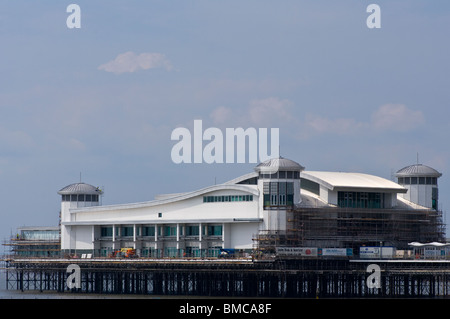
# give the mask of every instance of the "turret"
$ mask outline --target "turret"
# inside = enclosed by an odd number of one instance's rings
[[[405,194],[398,195],[416,204],[429,208],[437,210],[438,208],[438,178],[443,175],[436,170],[428,166],[420,164],[415,164],[403,168],[396,173],[396,177],[398,178],[398,183],[408,190]]]
[[[103,192],[97,187],[84,183],[77,183],[71,184],[61,189],[58,193],[61,197],[61,249],[64,251],[70,251],[75,244],[71,242],[70,231],[71,226],[66,224],[67,223],[73,221],[70,214],[70,209],[83,208],[81,207],[100,206],[100,197]]]
[[[286,211],[301,202],[300,191],[300,172],[305,169],[299,164],[294,161],[282,157],[278,157],[261,163],[255,167],[255,171],[259,173],[258,182],[258,186],[260,193],[260,206],[262,209],[262,217],[264,220],[264,230],[274,231],[279,230],[286,230]]]
[[[62,196],[61,209],[61,221],[70,221],[69,209],[74,208],[79,208],[93,206],[99,206],[100,200],[100,195],[102,195],[102,191],[97,187],[84,183],[75,183],[67,186],[61,189],[58,193]]]

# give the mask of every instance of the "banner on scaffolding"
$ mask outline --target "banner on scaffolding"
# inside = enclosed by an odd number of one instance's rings
[[[317,256],[317,252],[318,250],[317,248],[299,247],[276,247],[276,251],[277,255],[282,256],[308,256],[313,257]]]

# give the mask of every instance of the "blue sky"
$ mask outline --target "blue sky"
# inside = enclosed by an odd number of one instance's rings
[[[174,164],[171,159],[171,132],[178,127],[192,128],[194,119],[202,119],[204,127],[280,128],[281,155],[295,160],[310,170],[355,171],[391,178],[392,173],[419,160],[443,173],[440,182],[440,202],[444,211],[448,211],[450,186],[449,109],[450,3],[446,1],[413,0],[409,1],[233,1],[39,1],[5,0],[0,2],[0,175],[1,212],[0,237],[5,238],[18,227],[24,225],[57,225],[60,199],[56,193],[59,189],[80,180],[106,189],[102,204],[110,204],[151,200],[156,194],[187,191],[222,182],[253,170],[254,164]],[[368,29],[366,7],[373,2],[381,7],[381,29]],[[67,5],[77,3],[81,9],[81,29],[67,29]]]

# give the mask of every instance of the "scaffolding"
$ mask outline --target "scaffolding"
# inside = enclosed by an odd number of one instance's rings
[[[296,207],[287,211],[286,219],[287,231],[272,230],[262,231],[254,237],[255,250],[262,254],[274,254],[277,247],[284,246],[290,247],[345,248],[352,248],[356,253],[361,246],[392,246],[398,249],[408,249],[408,243],[415,241],[423,242],[444,241],[445,227],[442,220],[442,212],[435,210],[374,209],[330,207]]]
[[[10,248],[8,255],[13,255],[13,256],[33,258],[34,257],[59,257],[61,250],[61,244],[59,240],[28,240],[12,238],[8,241],[4,241],[3,246]]]

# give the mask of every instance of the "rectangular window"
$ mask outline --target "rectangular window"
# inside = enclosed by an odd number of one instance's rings
[[[286,195],[284,194],[280,194],[279,197],[279,205],[284,206],[286,205]]]
[[[121,236],[128,237],[129,237],[133,236],[133,227],[131,226],[124,226],[123,228],[122,226],[121,232]]]
[[[164,231],[164,235],[167,236],[175,236],[177,235],[176,226],[165,226]]]
[[[203,197],[203,201],[204,203],[217,202],[226,202],[245,201],[253,201],[253,195],[223,195],[219,196],[205,196]]]
[[[417,184],[417,177],[411,177],[411,184],[413,184],[413,185]]]
[[[278,193],[278,183],[276,182],[271,182],[270,185],[270,194],[273,195],[277,195]]]
[[[208,227],[208,236],[221,236],[222,234],[222,226],[220,225],[211,225],[209,226]]]
[[[270,194],[270,183],[268,182],[264,182],[263,187],[263,193],[266,194]]]
[[[278,186],[279,186],[279,194],[284,194],[282,195],[286,194],[286,183],[281,182]]]
[[[264,185],[265,189],[264,198],[264,208],[271,207],[285,206],[289,205],[292,206],[293,204],[294,185],[293,182],[271,182],[267,184],[269,185]]]
[[[113,228],[111,227],[101,227],[101,237],[112,237],[112,232]]]
[[[424,185],[425,183],[425,177],[419,177],[419,183],[420,185]]]
[[[434,187],[432,189],[432,208],[436,210],[438,209],[438,188]]]
[[[292,194],[288,194],[287,196],[286,203],[287,206],[292,206],[293,204],[293,196]]]
[[[381,193],[356,192],[338,192],[338,207],[363,208],[382,208],[383,206]]]
[[[143,236],[155,236],[155,226],[144,226],[142,229]]]
[[[199,226],[197,225],[193,225],[195,226],[186,226],[186,236],[198,236],[199,234]]]

